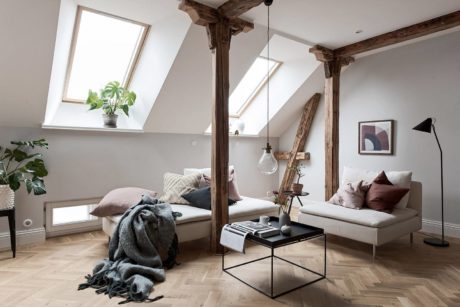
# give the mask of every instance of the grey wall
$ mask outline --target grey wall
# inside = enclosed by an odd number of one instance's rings
[[[44,224],[43,215],[43,202],[88,198],[102,196],[112,189],[125,186],[138,186],[161,192],[163,185],[163,173],[168,172],[182,173],[184,167],[209,167],[211,159],[211,136],[199,135],[110,133],[69,131],[56,131],[28,128],[10,128],[0,127],[0,144],[7,145],[12,140],[34,139],[44,137],[49,141],[50,146],[45,158],[50,173],[46,180],[48,192],[45,196],[29,196],[22,188],[17,194],[16,201],[18,229],[22,229],[22,221],[30,217],[34,222],[33,228],[40,227]],[[257,171],[257,163],[265,143],[264,138],[253,138],[231,137],[230,142],[230,162],[235,165],[241,194],[247,196],[262,197],[277,186],[278,178],[274,176],[264,176]],[[0,232],[8,231],[6,219],[0,219]],[[274,149],[279,146],[276,138],[272,141]]]
[[[440,176],[439,155],[434,136],[414,131],[411,128],[428,117],[435,117],[438,134],[444,150],[445,172],[445,216],[447,222],[460,224],[460,165],[458,161],[460,154],[459,132],[460,98],[459,84],[460,78],[460,33],[458,32],[359,59],[350,68],[345,71],[342,77],[340,119],[340,168],[347,166],[379,170],[413,170],[413,179],[424,183],[423,200],[424,219],[440,220]],[[396,120],[395,135],[395,156],[362,156],[357,154],[358,142],[358,121],[392,119]],[[312,160],[308,163],[307,174],[304,180],[305,189],[312,193],[311,198],[319,200],[324,199],[324,108],[322,104],[317,113],[306,149],[312,153]],[[280,150],[288,150],[292,144],[298,120],[280,137]]]

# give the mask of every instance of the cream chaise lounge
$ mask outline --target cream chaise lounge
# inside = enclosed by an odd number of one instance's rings
[[[178,236],[179,242],[184,242],[204,238],[210,238],[211,234],[211,211],[193,207],[188,205],[172,205],[172,210],[178,212],[182,213],[182,217],[179,217],[176,221],[176,232]],[[247,197],[243,197],[243,200],[239,201],[235,204],[229,207],[230,222],[241,221],[255,219],[262,215],[274,216],[278,216],[278,206],[269,201]],[[121,218],[121,215],[112,216],[102,218],[103,231],[110,237],[111,237],[116,228],[117,225]]]
[[[410,193],[407,207],[400,209],[396,208],[391,214],[377,211],[368,208],[364,208],[360,210],[350,209],[325,202],[305,201],[300,209],[298,217],[299,222],[324,229],[326,233],[337,235],[373,245],[373,255],[375,258],[376,247],[401,237],[409,234],[412,242],[412,233],[421,229],[422,225],[422,187],[421,183],[412,181],[410,187]]]

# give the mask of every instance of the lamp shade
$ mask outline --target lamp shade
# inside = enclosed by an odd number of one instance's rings
[[[413,130],[429,133],[431,133],[432,127],[432,118],[428,118],[413,128]]]

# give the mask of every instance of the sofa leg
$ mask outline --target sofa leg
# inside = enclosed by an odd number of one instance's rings
[[[376,253],[376,245],[373,245],[373,259],[375,259]]]
[[[413,234],[411,231],[410,236],[410,244],[413,244]]]

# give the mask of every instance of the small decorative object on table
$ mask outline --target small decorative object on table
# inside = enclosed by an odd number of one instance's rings
[[[300,180],[304,175],[305,177],[305,173],[303,172],[304,166],[303,164],[297,164],[297,165],[292,167],[291,169],[294,170],[297,176],[297,182],[292,184],[291,187],[293,193],[297,194],[301,194],[303,189],[303,184],[300,184]]]
[[[112,128],[117,128],[117,123],[118,115],[115,113],[120,109],[129,117],[129,108],[134,105],[136,98],[136,94],[132,91],[130,91],[121,86],[119,81],[114,81],[108,83],[104,88],[100,90],[100,94],[91,90],[90,89],[86,103],[90,105],[90,110],[93,110],[102,108],[105,114],[102,115],[105,127]]]
[[[270,220],[269,216],[268,216],[262,215],[264,216],[260,216],[259,221],[260,224],[268,225],[269,224],[269,220]]]
[[[291,231],[291,226],[285,225],[280,228],[282,229],[280,229],[282,234],[286,235],[290,235]]]
[[[280,228],[285,225],[290,225],[291,220],[288,211],[289,213],[290,206],[288,205],[288,201],[289,200],[280,198],[278,194],[274,191],[275,193],[273,202],[279,205],[280,212],[279,217],[279,224]]]

